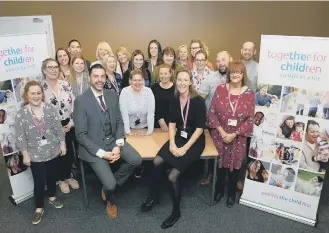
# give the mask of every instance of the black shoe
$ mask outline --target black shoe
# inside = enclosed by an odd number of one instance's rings
[[[219,203],[221,199],[222,199],[224,195],[223,195],[219,193],[217,195],[216,193],[214,200],[215,204]]]
[[[140,167],[136,169],[135,174],[134,173],[135,178],[139,179],[140,178],[141,178],[144,171],[144,165],[141,165]]]
[[[179,219],[181,215],[180,211],[177,211],[177,212],[173,214],[173,213],[162,223],[161,227],[162,229],[166,229],[172,227]]]
[[[156,198],[153,196],[148,196],[148,197],[145,201],[141,206],[141,211],[143,212],[147,212],[151,210],[152,208],[157,202]]]
[[[226,203],[228,208],[234,207],[233,206],[235,203],[235,197],[233,196],[230,197],[229,196]]]

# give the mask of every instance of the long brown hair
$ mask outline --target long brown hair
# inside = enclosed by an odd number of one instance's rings
[[[189,94],[191,98],[193,98],[197,96],[198,96],[198,94],[196,90],[195,90],[193,86],[192,75],[190,71],[186,69],[180,71],[178,71],[176,76],[175,87],[175,93],[174,93],[177,98],[179,95],[179,90],[178,92],[176,81],[177,83],[177,78],[180,73],[187,73],[189,76],[191,84],[192,83],[189,87]]]
[[[26,85],[25,84],[23,96],[24,100],[24,105],[25,105],[29,104],[28,97],[28,92],[30,87],[35,86],[39,86],[41,88],[42,96],[42,101],[44,101],[44,90],[41,84],[38,82],[34,80],[29,81]]]
[[[88,70],[86,62],[83,56],[81,55],[75,55],[77,56],[73,56],[70,63],[70,75],[67,79],[68,82],[73,86],[75,86],[77,84],[76,77],[76,73],[73,68],[73,65],[76,60],[79,59],[83,60],[84,64],[84,69],[83,73],[87,74],[88,76]]]

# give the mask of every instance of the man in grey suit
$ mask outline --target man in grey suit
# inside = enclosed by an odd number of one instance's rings
[[[105,194],[103,198],[107,203],[106,211],[113,218],[117,216],[117,208],[113,199],[113,193],[116,189],[116,185],[121,186],[129,177],[135,168],[140,166],[142,159],[136,150],[124,140],[124,127],[119,107],[118,95],[110,90],[103,89],[106,79],[106,73],[104,69],[101,65],[97,64],[92,66],[89,72],[91,88],[75,99],[73,116],[75,124],[76,137],[79,144],[78,152],[81,159],[89,163],[103,185],[103,190]],[[109,163],[113,163],[121,158],[123,163],[115,174],[112,173]]]

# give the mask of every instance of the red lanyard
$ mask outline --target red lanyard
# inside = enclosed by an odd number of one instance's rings
[[[43,138],[44,138],[45,127],[45,123],[44,118],[42,113],[41,124],[38,124],[37,119],[35,115],[32,110],[31,108],[32,117],[32,120],[38,132],[40,133],[42,139]]]
[[[231,102],[230,95],[230,89],[229,84],[226,84],[226,86],[228,93],[228,98],[231,108],[233,112],[233,116],[235,116],[235,115],[237,108],[240,98],[241,94],[241,88],[239,94],[238,99],[234,107],[233,108],[233,103]]]
[[[189,111],[190,99],[190,97],[188,97],[186,110],[185,117],[184,119],[183,112],[184,108],[181,107],[181,112],[183,122],[184,126],[184,130],[186,129],[187,123],[187,119]],[[179,105],[181,106],[181,104]]]

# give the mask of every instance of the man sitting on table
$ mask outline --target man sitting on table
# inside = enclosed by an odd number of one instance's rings
[[[106,74],[104,69],[100,64],[96,64],[89,70],[91,88],[81,95],[76,98],[74,105],[74,111],[73,115],[75,126],[76,137],[79,143],[79,155],[82,160],[88,162],[100,180],[103,186],[102,198],[107,204],[107,212],[112,218],[117,217],[117,208],[113,199],[113,194],[118,184],[119,188],[129,177],[135,168],[140,166],[142,160],[137,151],[126,142],[124,142],[124,127],[119,107],[118,95],[116,93],[103,89],[106,79]],[[113,175],[109,163],[113,163],[122,157],[123,162],[117,172]]]

